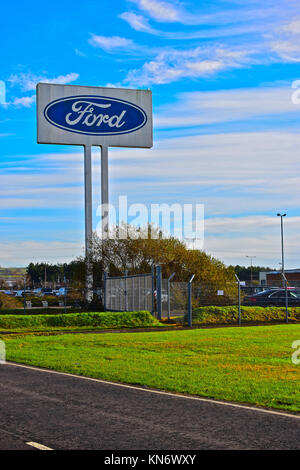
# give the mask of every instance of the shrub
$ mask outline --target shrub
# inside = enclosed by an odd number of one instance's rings
[[[43,314],[52,315],[60,314],[64,313],[64,307],[56,307],[58,308],[52,307],[51,309],[47,307],[41,307],[39,308],[26,308],[26,316],[31,315],[45,315]],[[16,309],[1,309],[0,312],[0,318],[4,315],[24,315],[24,313],[23,304],[21,308],[20,306]],[[66,314],[75,313],[80,313],[78,312],[82,310],[79,308],[73,308],[67,307],[66,312]]]
[[[138,312],[122,312],[114,313],[110,312],[96,313],[80,313],[68,314],[46,315],[8,315],[0,316],[0,328],[7,329],[30,328],[61,327],[81,327],[114,328],[124,328],[143,327],[156,326],[160,324],[148,311],[140,311]]]
[[[236,324],[238,321],[238,306],[226,306],[222,307],[216,306],[211,306],[209,307],[200,307],[194,310],[192,314],[193,323],[194,325],[201,324]],[[286,317],[286,311],[284,307],[253,307],[241,306],[241,318],[242,322],[247,323],[272,322],[273,321],[284,322]],[[289,307],[289,321],[300,321],[300,307]],[[187,314],[184,320],[187,321]]]
[[[62,300],[57,297],[49,296],[44,296],[40,298],[42,302],[43,301],[47,301],[49,307],[52,306],[59,306],[59,302]]]
[[[6,309],[21,308],[22,308],[23,303],[23,299],[18,298],[14,297],[4,294],[0,293],[0,308]]]
[[[26,301],[30,301],[32,305],[32,307],[42,307],[42,298],[40,297],[26,296]]]

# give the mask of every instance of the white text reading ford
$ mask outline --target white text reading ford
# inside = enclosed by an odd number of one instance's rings
[[[109,127],[115,127],[120,128],[126,123],[122,120],[126,112],[127,111],[123,110],[120,115],[114,115],[104,114],[102,113],[98,114],[94,113],[94,107],[103,108],[110,108],[112,104],[104,104],[96,103],[85,101],[77,101],[73,103],[72,108],[73,113],[68,113],[65,118],[67,124],[73,126],[77,124],[81,121],[82,125],[91,126],[95,125],[98,127],[102,124],[108,124]]]

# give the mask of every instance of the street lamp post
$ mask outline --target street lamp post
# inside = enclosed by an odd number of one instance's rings
[[[281,240],[282,258],[282,264],[281,268],[283,274],[284,272],[284,251],[283,234],[283,217],[287,216],[286,215],[286,213],[284,214],[277,213],[277,217],[278,215],[281,219]]]
[[[255,258],[256,258],[256,256],[246,255],[247,258],[250,258],[251,262],[251,275],[250,273],[251,279],[251,287],[253,282],[252,266],[252,259]]]
[[[284,258],[284,251],[283,232],[283,217],[287,216],[286,215],[286,213],[283,214],[277,213],[277,216],[281,218],[281,243],[282,257],[281,270],[282,278],[284,279],[285,295],[286,316],[286,322],[288,322],[288,297],[287,284],[287,280],[285,275]]]

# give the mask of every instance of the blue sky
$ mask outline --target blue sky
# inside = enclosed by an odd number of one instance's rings
[[[280,228],[276,212],[286,211],[286,268],[300,268],[299,250],[300,106],[292,101],[294,80],[300,80],[300,7],[297,1],[218,0],[214,1],[106,0],[78,2],[52,0],[51,5],[39,2],[7,2],[2,8],[0,63],[0,78],[6,85],[5,104],[0,105],[0,181],[0,266],[22,266],[31,261],[63,262],[82,253],[84,236],[83,189],[83,153],[81,147],[40,145],[36,144],[35,87],[38,81],[78,85],[150,88],[153,94],[154,129],[154,149],[113,149],[109,151],[110,199],[115,204],[119,195],[127,195],[130,203],[201,203],[205,205],[205,250],[227,263],[249,264],[246,255],[256,256],[255,263],[278,268],[280,260]],[[98,222],[96,208],[100,201],[100,177],[99,150],[95,148],[93,154],[94,227]]]

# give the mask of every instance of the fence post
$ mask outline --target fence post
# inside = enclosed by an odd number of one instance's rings
[[[240,327],[241,325],[241,304],[240,287],[240,282],[241,282],[237,275],[235,274],[236,279],[238,283],[238,323]]]
[[[124,299],[125,303],[124,308],[125,306],[125,311],[128,311],[127,296],[127,281],[128,271],[126,270],[125,269],[124,276],[125,287],[124,292]]]
[[[134,292],[135,286],[135,279],[134,277],[130,278],[132,279],[132,306],[131,311],[135,311],[136,310],[135,307],[135,294],[134,296],[135,290]]]
[[[162,266],[158,265],[156,267],[156,290],[157,296],[156,294],[157,304],[157,316],[158,320],[161,320],[162,318],[162,296],[161,287],[162,282],[161,267]]]
[[[66,282],[66,278],[64,275],[64,312],[66,315],[66,311],[67,297],[67,289]]]
[[[168,304],[168,323],[170,320],[170,282],[172,278],[173,278],[176,273],[174,271],[168,279],[167,282],[167,288]]]
[[[104,281],[103,296],[103,303],[104,311],[106,311],[107,305],[107,294],[106,296],[107,281],[106,283],[108,275],[107,272],[104,272],[103,283]]]
[[[147,292],[146,283],[147,279],[145,275],[144,278],[144,310],[147,310],[147,294],[146,290]]]
[[[155,268],[153,264],[151,267],[151,276],[152,274],[151,283],[152,283],[151,288],[152,294],[151,292],[151,297],[152,309],[151,313],[154,317],[155,313],[155,304],[154,299],[155,281]]]
[[[285,293],[285,300],[286,316],[286,323],[288,323],[288,296],[287,283],[287,279],[283,271],[281,274],[281,275],[284,281]]]
[[[26,277],[24,277],[24,293],[23,291],[24,303],[23,305],[24,309],[24,314],[26,314]]]
[[[122,280],[120,277],[119,282],[119,311],[122,311]]]
[[[194,273],[188,282],[188,326],[191,327],[192,327],[192,282],[195,276]]]

